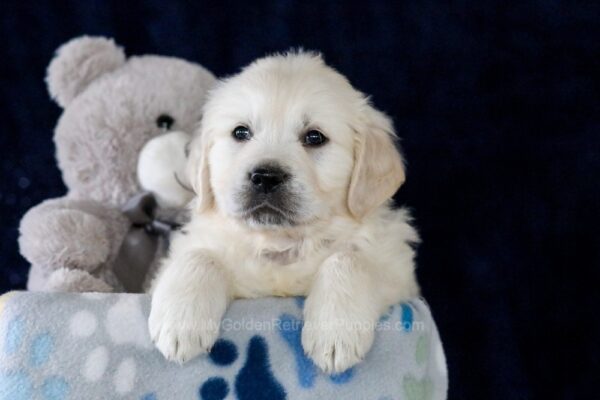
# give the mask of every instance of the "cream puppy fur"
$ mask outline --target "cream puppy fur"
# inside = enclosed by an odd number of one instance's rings
[[[354,89],[344,77],[324,63],[319,55],[299,52],[267,57],[254,62],[237,75],[223,81],[213,90],[205,107],[199,135],[192,143],[189,164],[189,177],[197,196],[193,203],[192,219],[172,241],[170,253],[153,285],[149,329],[153,341],[167,359],[183,362],[210,350],[219,333],[219,324],[231,299],[270,296],[306,296],[302,342],[305,351],[320,368],[327,372],[341,372],[363,359],[373,343],[375,323],[389,305],[419,295],[414,272],[414,252],[411,245],[419,240],[405,210],[391,210],[390,199],[405,179],[402,159],[394,144],[395,135],[390,119],[374,108],[363,94]]]

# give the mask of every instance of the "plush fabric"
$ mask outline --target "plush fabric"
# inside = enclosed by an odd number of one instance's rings
[[[4,39],[0,52],[0,291],[24,287],[28,265],[19,255],[16,243],[18,222],[26,210],[47,198],[62,196],[66,192],[55,163],[52,133],[61,109],[50,101],[44,83],[45,69],[57,46],[81,34],[112,36],[129,54],[167,54],[202,64],[218,76],[229,75],[258,56],[296,46],[319,50],[362,91],[373,95],[374,104],[393,117],[408,161],[407,180],[396,199],[411,208],[424,243],[418,248],[417,273],[424,294],[430,304],[443,339],[449,366],[451,399],[597,398],[597,372],[600,368],[600,326],[595,316],[600,300],[600,252],[599,117],[600,6],[598,2],[546,0],[512,2],[488,0],[454,2],[438,1],[277,1],[97,0],[37,1],[4,0],[0,17],[0,33]]]
[[[54,133],[57,162],[68,190],[65,196],[47,200],[27,211],[19,226],[19,245],[21,253],[31,264],[27,287],[31,290],[60,291],[93,291],[142,292],[152,279],[169,238],[147,232],[138,220],[129,218],[125,210],[132,198],[142,191],[165,186],[163,181],[158,185],[147,178],[152,172],[146,164],[154,164],[175,187],[181,184],[175,174],[180,170],[178,163],[171,163],[173,150],[168,146],[144,150],[162,136],[170,143],[174,133],[182,135],[174,150],[181,152],[180,159],[185,163],[184,147],[200,120],[202,106],[207,93],[215,82],[214,76],[201,66],[177,58],[145,55],[126,58],[123,50],[113,40],[101,37],[82,36],[70,40],[59,47],[48,68],[46,79],[50,96],[63,108]],[[171,201],[153,208],[148,218],[175,223],[188,218],[184,202],[176,203]],[[144,241],[155,245],[130,249],[129,244]],[[141,175],[138,160],[148,158]],[[138,157],[144,153],[153,153],[146,157]],[[165,196],[157,196],[160,204]]]
[[[417,299],[392,307],[381,318],[373,347],[364,362],[344,372],[329,376],[322,373],[304,354],[300,341],[303,298],[243,300],[234,301],[223,320],[220,337],[209,355],[201,356],[182,365],[166,361],[150,340],[146,323],[150,297],[145,295],[88,293],[82,294],[50,294],[20,292],[8,294],[0,311],[0,398],[14,400],[39,398],[57,400],[87,398],[96,399],[123,398],[145,400],[195,399],[206,400],[236,399],[241,400],[325,399],[422,400],[445,400],[448,383],[446,364],[441,341],[427,305],[423,300]]]

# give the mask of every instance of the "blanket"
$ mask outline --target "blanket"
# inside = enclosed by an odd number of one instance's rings
[[[86,293],[82,294],[56,293],[12,292],[0,297],[0,400],[133,399],[145,400],[188,399],[212,400],[231,399],[245,400],[312,399],[434,400],[446,398],[448,381],[445,357],[440,339],[429,309],[423,298],[392,306],[378,322],[374,345],[363,362],[340,374],[324,375],[303,353],[300,341],[303,298],[270,298],[251,300],[238,300],[232,303],[222,323],[220,337],[209,355],[200,356],[182,365],[166,361],[154,347],[146,330],[151,298],[147,295]]]

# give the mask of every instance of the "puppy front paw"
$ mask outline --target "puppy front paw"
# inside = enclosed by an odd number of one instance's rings
[[[374,328],[368,323],[359,323],[350,319],[343,319],[339,320],[323,318],[315,318],[308,316],[302,331],[302,345],[306,354],[312,359],[314,363],[326,373],[341,373],[363,360],[372,345],[374,337]]]
[[[177,362],[181,364],[199,355],[209,352],[218,337],[219,331],[220,315],[213,315],[205,309],[200,308],[194,304],[180,305],[153,304],[149,319],[149,329],[151,338],[155,345],[167,360]]]

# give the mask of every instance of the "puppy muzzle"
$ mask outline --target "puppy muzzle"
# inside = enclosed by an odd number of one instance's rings
[[[288,170],[276,163],[271,162],[261,164],[257,166],[248,173],[247,180],[242,197],[243,208],[245,217],[250,219],[254,222],[264,225],[279,225],[293,222],[296,206],[294,196],[289,187],[289,183],[292,177]]]

